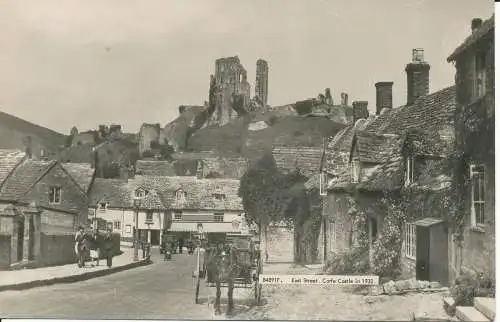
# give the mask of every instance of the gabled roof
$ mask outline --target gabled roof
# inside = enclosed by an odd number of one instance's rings
[[[485,20],[480,27],[469,36],[465,40],[461,45],[457,47],[454,51],[447,59],[448,62],[454,61],[460,54],[472,46],[476,43],[481,39],[487,36],[490,32],[494,30],[494,14],[489,19]]]
[[[92,165],[85,163],[61,163],[62,166],[68,173],[77,183],[81,187],[83,191],[88,192],[91,184],[94,177],[95,169],[90,166]]]
[[[25,152],[15,149],[9,150],[11,149],[0,149],[0,186],[4,182],[17,165],[21,163],[26,157]]]
[[[122,179],[111,179],[95,178],[90,190],[89,195],[89,207],[92,207],[96,205],[100,202],[106,202],[108,205],[108,207],[115,208],[129,208],[133,206],[132,192],[127,189],[126,185],[127,181]]]
[[[171,162],[167,161],[147,160],[138,160],[136,163],[136,169],[135,171],[137,175],[143,175],[164,176],[174,176],[176,175],[174,166]]]
[[[153,189],[148,192],[146,196],[142,199],[140,204],[140,208],[144,209],[153,210],[162,210],[166,209],[166,208],[159,196],[157,192]]]
[[[43,161],[27,159],[14,169],[8,178],[4,182],[0,190],[0,199],[14,201],[18,200],[28,192],[34,184],[58,162],[54,160],[50,161]]]
[[[292,172],[298,170],[307,177],[315,173],[320,169],[323,152],[323,148],[299,147],[274,147],[272,153],[278,169],[288,172]]]

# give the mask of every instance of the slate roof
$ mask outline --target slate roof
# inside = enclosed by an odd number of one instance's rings
[[[0,185],[7,177],[12,171],[26,156],[25,152],[20,150],[12,149],[13,150],[5,149],[0,149]]]
[[[297,147],[274,147],[272,153],[278,169],[288,172],[292,172],[298,169],[303,174],[308,177],[319,171],[323,154],[323,148]]]
[[[143,175],[164,176],[176,176],[175,168],[172,162],[167,161],[149,160],[139,160],[136,162],[136,166],[135,173],[138,175]]]
[[[138,176],[128,181],[117,179],[106,179],[96,178],[90,192],[90,206],[94,206],[99,202],[106,202],[110,208],[134,208],[133,201],[136,189],[142,188],[149,191],[148,195],[141,201],[140,209],[178,209],[228,211],[243,211],[241,199],[238,195],[239,185],[239,180],[231,179],[196,179],[196,177],[186,176],[169,177],[163,176]],[[186,193],[185,201],[177,201],[176,196],[176,191],[180,189]],[[224,194],[225,198],[218,201],[214,194]]]
[[[82,189],[86,192],[88,192],[93,179],[95,173],[95,169],[90,166],[92,165],[85,163],[62,163],[63,168],[70,174]]]
[[[27,159],[14,169],[9,177],[4,182],[0,190],[0,199],[7,200],[18,200],[29,191],[32,186],[57,162],[55,160],[49,161],[43,161]]]
[[[110,208],[129,208],[133,206],[132,196],[126,185],[128,180],[118,179],[113,179],[95,178],[90,190],[89,195],[89,207],[93,207],[100,202],[106,202]]]
[[[411,106],[404,106],[393,109],[379,116],[366,126],[365,131],[380,134],[394,134],[403,135],[410,130],[416,130],[425,134],[420,138],[424,144],[419,152],[423,154],[432,154],[443,155],[449,153],[454,137],[453,130],[449,130],[453,125],[454,121],[455,103],[455,97],[456,93],[455,86],[451,86],[417,99],[415,103]],[[447,135],[437,135],[446,131]]]
[[[485,20],[479,28],[469,36],[465,40],[461,45],[457,47],[454,51],[447,59],[448,63],[449,62],[456,60],[457,56],[472,46],[481,39],[485,37],[489,32],[494,30],[494,14],[489,19]]]

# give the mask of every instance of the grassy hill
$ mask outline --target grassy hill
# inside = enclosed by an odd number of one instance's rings
[[[326,117],[303,116],[293,115],[278,110],[248,116],[244,118],[236,119],[221,127],[215,126],[203,128],[195,132],[187,141],[187,150],[196,152],[207,151],[216,151],[222,155],[240,155],[252,158],[257,157],[274,146],[299,147],[322,147],[324,137],[332,136],[345,126],[345,124],[334,122]]]
[[[35,154],[42,146],[47,152],[52,151],[56,151],[58,147],[64,145],[66,136],[57,132],[53,131],[49,129],[32,123],[6,113],[0,111],[0,149],[24,149],[27,136],[31,137],[31,144]]]

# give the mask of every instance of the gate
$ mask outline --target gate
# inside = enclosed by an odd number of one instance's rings
[[[437,281],[444,285],[448,284],[448,232],[445,220],[433,218],[426,218],[416,222],[416,280]]]

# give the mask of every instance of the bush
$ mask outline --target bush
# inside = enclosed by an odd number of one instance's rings
[[[369,254],[368,249],[360,247],[356,247],[341,253],[334,253],[331,258],[326,261],[325,270],[327,274],[337,275],[348,274],[365,274],[370,271],[369,258]]]
[[[472,306],[474,305],[473,301],[474,297],[495,297],[495,283],[492,278],[482,273],[463,273],[455,280],[455,284],[451,287],[450,292],[454,300],[454,306]]]
[[[271,126],[272,126],[277,123],[278,117],[276,115],[272,115],[268,118],[268,122],[267,123]]]

